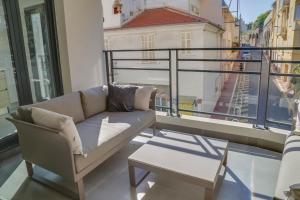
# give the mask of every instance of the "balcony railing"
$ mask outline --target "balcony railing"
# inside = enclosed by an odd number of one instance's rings
[[[251,123],[257,128],[267,128],[273,126],[284,129],[290,129],[292,124],[293,109],[295,105],[295,101],[300,98],[300,47],[256,48],[200,48],[182,49],[178,48],[164,49],[146,49],[112,50],[104,51],[108,82],[115,82],[142,85],[155,85],[160,89],[156,109],[166,111],[172,116],[179,117],[183,114]],[[152,52],[151,60],[144,52]]]

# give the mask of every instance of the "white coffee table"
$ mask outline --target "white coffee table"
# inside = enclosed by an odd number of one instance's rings
[[[227,161],[228,145],[228,141],[181,133],[178,133],[170,131],[161,131],[161,134],[153,137],[148,143],[144,145],[131,155],[128,159],[130,182],[133,187],[137,187],[140,182],[151,172],[168,175],[200,186],[205,188],[205,199],[215,199],[219,183],[220,184],[223,177]],[[143,174],[142,178],[136,177],[136,168],[142,169],[148,172]]]

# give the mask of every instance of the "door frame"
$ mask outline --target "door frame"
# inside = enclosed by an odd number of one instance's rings
[[[8,37],[10,45],[10,49],[12,57],[12,66],[15,73],[15,77],[17,93],[18,94],[19,106],[23,105],[32,104],[33,100],[31,90],[30,80],[27,65],[25,46],[22,27],[20,11],[19,6],[19,0],[2,0],[7,26]],[[47,18],[48,23],[47,23],[49,34],[49,44],[51,56],[51,64],[53,68],[53,72],[55,84],[56,96],[60,96],[63,95],[63,89],[61,71],[60,65],[59,48],[58,42],[56,25],[55,12],[54,0],[45,0],[45,10]],[[0,148],[0,152],[7,149],[8,146],[14,147],[18,142],[17,137],[18,139],[17,133],[13,133],[0,140],[0,144],[4,144],[5,149]]]

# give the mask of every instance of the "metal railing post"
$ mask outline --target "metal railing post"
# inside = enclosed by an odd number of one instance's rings
[[[173,100],[172,85],[172,52],[169,48],[168,53],[169,51],[169,86],[170,102],[170,116],[173,116]]]
[[[105,63],[106,67],[105,65],[106,69],[106,77],[107,81],[106,79],[107,86],[110,82],[110,79],[109,72],[110,74],[109,69],[109,62],[108,58],[109,60],[108,56],[108,52],[107,51],[103,52],[105,53]]]
[[[179,117],[180,117],[179,110],[179,74],[178,69],[179,65],[178,58],[178,51],[176,48],[176,116]]]
[[[263,63],[263,59],[264,55],[262,53],[261,62],[261,72],[260,79],[259,92],[258,101],[257,118],[257,122],[255,127],[261,129],[267,129],[266,124],[267,113],[268,99],[269,88],[271,67],[272,54],[272,50],[270,50],[270,54],[269,61],[266,57],[266,62],[264,66]],[[267,67],[262,67],[265,66]]]
[[[114,80],[114,65],[113,61],[114,63],[113,55],[113,51],[110,51],[110,60],[111,64],[110,62],[111,72],[111,81],[113,84]]]

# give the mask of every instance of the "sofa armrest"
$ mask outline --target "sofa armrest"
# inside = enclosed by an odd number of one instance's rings
[[[151,95],[150,103],[149,104],[149,108],[153,110],[156,110],[156,100],[157,88],[156,88],[154,89],[153,90],[153,91]]]
[[[60,135],[58,131],[22,121],[9,118],[6,118],[16,126],[18,134],[23,159],[29,162],[40,166],[50,171],[62,176],[67,179],[73,181],[75,180],[75,175],[74,156],[72,152],[71,147],[66,138]]]

